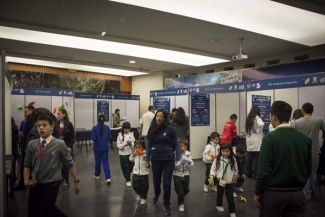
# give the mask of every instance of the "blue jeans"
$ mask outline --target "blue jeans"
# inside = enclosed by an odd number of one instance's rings
[[[108,155],[108,151],[94,151],[95,157],[95,176],[100,176],[101,170],[101,161],[103,165],[103,170],[105,174],[105,178],[107,179],[111,179],[111,176],[109,166]]]
[[[304,195],[306,200],[310,200],[311,199],[311,195],[314,190],[315,192],[315,188],[317,176],[317,169],[319,165],[319,154],[317,153],[312,153],[312,170],[310,175],[307,181],[305,188],[303,190]]]

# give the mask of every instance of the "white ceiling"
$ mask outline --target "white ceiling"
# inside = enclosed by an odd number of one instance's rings
[[[147,46],[213,57],[230,59],[239,52],[238,37],[244,37],[243,50],[250,58],[254,58],[286,53],[304,49],[308,46],[272,37],[214,23],[145,8],[108,1],[68,0],[46,1],[28,0],[1,0],[0,5],[0,26],[14,27],[45,32],[63,34],[74,36]],[[6,50],[9,56],[27,57],[71,63],[83,64],[149,72],[164,70],[169,71],[182,70],[193,67],[186,65],[143,58],[92,51],[19,41],[0,38],[0,49]],[[102,38],[101,33],[105,28],[101,17],[106,25],[106,35]],[[209,39],[216,39],[217,43],[210,43]],[[130,64],[129,60],[136,60],[137,64]],[[103,17],[100,16],[103,8]]]

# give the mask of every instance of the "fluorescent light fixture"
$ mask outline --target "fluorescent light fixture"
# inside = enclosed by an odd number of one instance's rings
[[[132,71],[117,69],[109,68],[92,66],[75,64],[66,63],[49,61],[32,59],[15,57],[7,56],[7,62],[34,65],[41,66],[45,66],[57,68],[63,68],[63,69],[80,71],[95,72],[105,74],[123,76],[127,76],[127,77],[131,76],[135,76],[149,74],[145,72],[142,72]]]
[[[152,0],[111,0],[113,1],[152,9],[175,14],[211,22],[220,24],[253,32],[281,39],[305,45],[312,46],[323,44],[325,43],[325,16],[320,14],[315,13],[268,0],[228,0],[224,1],[208,0],[166,0],[162,1]]]
[[[87,50],[108,53],[130,56],[161,61],[194,66],[201,66],[230,61],[228,60],[211,57],[188,53],[143,46],[121,43],[95,39],[86,38],[50,33],[41,32],[8,27],[0,26],[0,38],[15,40],[34,43],[50,45],[64,47]]]
[[[135,64],[137,62],[134,60],[130,60],[129,63],[131,64]]]

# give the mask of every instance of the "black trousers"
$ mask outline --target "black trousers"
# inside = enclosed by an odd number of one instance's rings
[[[149,175],[137,175],[133,174],[132,179],[132,186],[136,193],[136,194],[141,196],[141,199],[147,199],[147,196],[149,188]]]
[[[129,160],[130,155],[119,155],[120,159],[120,163],[123,174],[126,180],[126,182],[130,182],[131,180],[131,174],[133,169],[134,163]]]
[[[245,179],[244,179],[240,177],[241,178],[238,178],[236,183],[232,185],[235,187],[233,187],[234,191],[233,189],[234,193],[236,188],[240,188],[243,184],[245,181]]]
[[[164,205],[170,205],[171,191],[171,184],[173,173],[173,169],[174,171],[175,164],[174,160],[170,160],[172,161],[153,161],[151,162],[152,166],[153,178],[154,188],[155,198],[158,198],[161,192],[161,182],[163,178],[163,186],[164,194],[163,192]]]
[[[205,181],[205,185],[209,185],[208,179],[210,178],[210,172],[212,165],[211,163],[206,163],[206,175],[205,173],[206,176]],[[215,177],[214,179],[214,183],[217,183],[217,179]]]
[[[253,162],[254,164],[254,178],[256,178],[258,168],[258,164],[259,152],[247,152],[247,175],[249,178],[253,177]]]
[[[226,184],[225,187],[220,186],[219,184],[219,180],[217,180],[217,206],[222,206],[223,198],[224,191],[226,191],[226,196],[228,203],[228,207],[229,213],[235,213],[235,206],[233,194],[233,184]]]
[[[305,215],[306,208],[305,206],[306,204],[303,192],[302,191],[294,192],[278,192],[264,191],[261,202],[260,217],[304,217]]]
[[[38,184],[34,187],[29,189],[31,190],[30,191],[28,203],[28,217],[66,217],[68,216],[61,211],[55,205],[59,189],[60,183],[60,181],[55,181],[57,182],[53,182],[44,184]]]
[[[190,191],[189,187],[190,179],[188,175],[183,177],[175,176],[175,175],[173,176],[174,182],[174,187],[176,192],[178,196],[178,205],[184,204],[185,198],[185,197],[189,192]]]

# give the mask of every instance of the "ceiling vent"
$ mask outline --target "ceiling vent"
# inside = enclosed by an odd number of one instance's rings
[[[267,61],[267,65],[273,65],[281,63],[280,62],[280,60],[278,59],[274,60]]]
[[[211,70],[205,70],[205,72],[206,74],[210,73],[214,73],[216,71],[213,69],[209,69]]]
[[[246,64],[245,63],[244,68],[254,68],[255,67],[255,63],[250,63],[252,64]]]
[[[225,71],[229,71],[234,70],[234,67],[232,66],[228,67],[226,67],[222,70]]]
[[[294,57],[294,61],[299,61],[308,60],[309,59],[309,55],[299,55],[301,56],[296,56]]]

